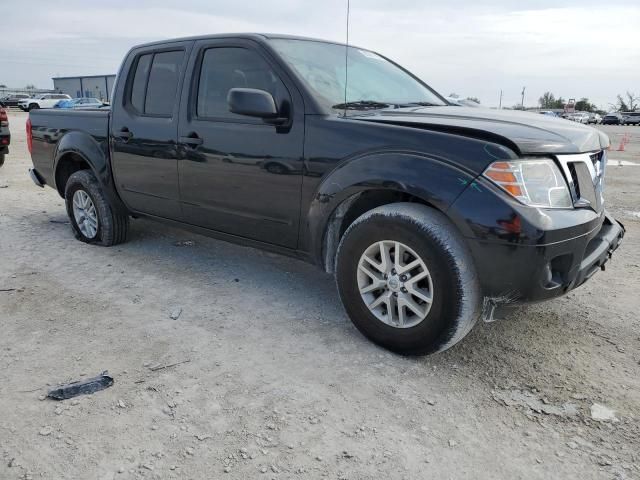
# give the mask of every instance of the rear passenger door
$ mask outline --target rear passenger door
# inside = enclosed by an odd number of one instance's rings
[[[192,42],[177,42],[166,45],[146,47],[133,51],[127,59],[121,71],[127,73],[127,78],[118,82],[115,98],[119,101],[113,105],[110,132],[112,170],[117,190],[125,204],[133,211],[171,219],[180,219],[179,188],[177,165],[177,134],[179,99],[186,64]]]
[[[237,39],[233,40],[218,39],[198,41],[194,46],[188,70],[193,80],[183,90],[178,134],[183,154],[179,164],[181,199],[185,222],[222,232],[290,248],[297,246],[303,164],[304,110],[302,99],[294,84],[261,46],[253,41]],[[230,113],[227,101],[228,91],[233,88],[250,88],[263,90],[271,93],[279,109],[289,120],[286,127],[277,127],[258,118]]]

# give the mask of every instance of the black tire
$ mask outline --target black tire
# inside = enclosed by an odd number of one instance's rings
[[[39,109],[41,107],[37,104],[33,103],[34,104],[29,104],[27,111],[30,111],[35,109]]]
[[[0,166],[1,168],[4,164],[5,160],[5,154],[0,154]]]
[[[119,213],[113,208],[94,175],[90,170],[82,170],[74,173],[69,177],[65,189],[65,199],[66,207],[74,235],[77,239],[86,243],[107,246],[115,245],[126,241],[129,224],[128,215]],[[78,190],[82,190],[89,196],[97,211],[98,223],[97,234],[92,238],[88,238],[82,233],[76,221],[73,211],[73,197]]]
[[[339,245],[336,260],[336,277],[339,293],[346,310],[353,323],[363,334],[374,342],[392,351],[406,355],[422,355],[446,350],[458,342],[471,331],[481,313],[481,293],[471,254],[454,226],[441,212],[423,205],[412,203],[396,203],[379,207],[364,214],[353,222],[344,234]],[[403,328],[391,326],[378,319],[369,309],[360,294],[357,282],[358,265],[363,252],[373,244],[384,240],[399,241],[414,250],[425,262],[433,281],[433,302],[424,320],[414,326]]]

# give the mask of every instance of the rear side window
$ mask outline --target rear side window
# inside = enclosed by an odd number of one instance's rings
[[[287,98],[288,94],[283,84],[267,63],[260,55],[248,49],[233,47],[208,48],[204,54],[199,78],[197,102],[197,117],[247,118],[230,112],[227,100],[228,91],[233,88],[251,88],[264,90],[272,94],[278,105],[282,99]]]
[[[171,115],[176,97],[178,79],[184,53],[181,51],[174,51],[172,52],[164,52],[155,54],[153,60],[148,82],[145,106],[145,113],[159,115]]]
[[[137,112],[144,113],[144,107],[146,84],[152,58],[152,53],[139,57],[133,81],[131,93],[131,104]]]
[[[143,114],[162,116],[171,116],[177,95],[177,88],[180,70],[185,53],[181,50],[142,55],[138,60],[131,88],[130,102],[134,109]]]

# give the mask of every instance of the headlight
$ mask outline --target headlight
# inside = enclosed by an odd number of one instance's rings
[[[514,161],[500,161],[492,163],[485,171],[483,175],[522,203],[529,206],[553,208],[572,208],[572,202],[568,187],[560,171],[552,159],[526,159]]]

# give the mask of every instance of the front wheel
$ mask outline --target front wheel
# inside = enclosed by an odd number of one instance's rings
[[[28,111],[30,111],[35,109],[39,109],[40,107],[39,105],[34,103],[35,104],[30,104],[27,110]]]
[[[75,237],[79,240],[88,243],[110,246],[125,242],[129,224],[128,216],[115,210],[94,175],[90,170],[82,170],[74,173],[68,179],[65,190],[65,196],[66,208]]]
[[[480,315],[481,297],[478,281],[471,255],[453,224],[441,213],[424,205],[409,203],[396,203],[377,208],[362,215],[347,229],[338,248],[336,276],[340,296],[347,312],[355,326],[372,341],[395,352],[408,355],[426,354],[446,350],[462,339],[473,327]]]

